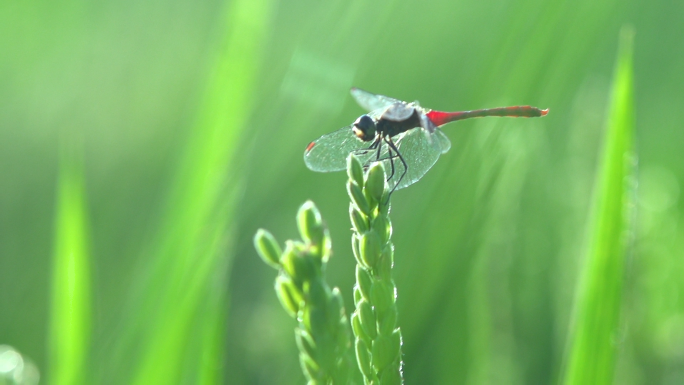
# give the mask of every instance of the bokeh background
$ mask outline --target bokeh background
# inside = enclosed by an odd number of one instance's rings
[[[318,136],[352,123],[362,112],[347,92],[353,86],[446,111],[524,104],[551,109],[544,119],[477,119],[444,127],[454,146],[419,183],[392,195],[393,238],[396,248],[395,277],[407,384],[549,384],[561,377],[578,277],[586,249],[589,212],[621,26],[631,24],[636,32],[634,54],[639,190],[634,243],[626,271],[622,325],[613,338],[619,352],[615,384],[684,384],[684,208],[682,204],[684,121],[684,2],[666,1],[395,1],[117,1],[73,2],[0,2],[0,343],[14,347],[41,372],[41,383],[59,383],[65,377],[58,343],[70,314],[81,314],[83,323],[72,327],[72,337],[81,340],[84,373],[71,383],[161,383],[302,384],[291,320],[281,308],[272,289],[275,272],[258,259],[251,242],[257,227],[267,228],[281,241],[297,237],[294,214],[306,199],[315,201],[332,233],[334,256],[327,272],[330,283],[341,288],[350,314],[354,270],[344,173],[318,174],[307,170],[302,159],[304,147]],[[73,291],[79,308],[64,316],[64,257],[65,227],[77,235]]]

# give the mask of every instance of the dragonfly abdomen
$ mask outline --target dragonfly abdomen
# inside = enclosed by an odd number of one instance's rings
[[[502,117],[539,117],[544,116],[548,113],[548,109],[543,110],[536,107],[528,106],[513,106],[511,107],[503,107],[456,112],[431,111],[427,113],[428,118],[436,125],[440,126],[453,121],[471,118],[495,116]]]

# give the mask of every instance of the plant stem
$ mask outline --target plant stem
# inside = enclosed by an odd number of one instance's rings
[[[365,173],[357,158],[351,155],[348,159],[348,192],[351,199],[350,215],[353,228],[352,243],[354,255],[357,261],[356,274],[357,281],[354,290],[354,300],[356,308],[351,318],[353,332],[355,336],[355,347],[358,364],[366,384],[399,384],[403,382],[402,373],[401,348],[402,340],[400,330],[397,326],[396,288],[391,275],[394,249],[390,239],[392,230],[389,215],[389,190],[386,180],[386,175],[382,163],[375,163]]]
[[[349,329],[340,291],[336,288],[330,289],[324,277],[325,267],[332,253],[329,234],[315,205],[310,201],[303,204],[296,217],[303,242],[288,240],[283,252],[273,236],[266,230],[258,229],[254,241],[258,253],[268,265],[280,270],[275,285],[276,293],[282,305],[289,314],[298,321],[295,336],[300,353],[300,364],[309,384],[326,384],[345,385],[349,383],[349,370],[351,366]]]

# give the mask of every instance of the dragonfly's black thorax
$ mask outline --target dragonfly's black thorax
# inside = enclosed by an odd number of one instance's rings
[[[404,109],[397,112],[389,109],[383,113],[379,119],[375,120],[368,115],[362,115],[353,123],[352,128],[355,136],[364,141],[373,141],[382,138],[390,138],[416,127],[421,127],[421,122],[419,114],[416,109],[411,108],[411,110]]]
[[[376,130],[384,136],[392,137],[399,134],[409,130],[413,128],[421,126],[420,119],[418,113],[415,109],[412,114],[406,119],[401,121],[395,121],[387,119],[383,117],[379,119],[376,123]]]

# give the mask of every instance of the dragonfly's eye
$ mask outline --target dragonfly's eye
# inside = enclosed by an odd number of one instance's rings
[[[363,115],[354,122],[352,129],[355,135],[360,139],[364,141],[368,141],[372,140],[375,136],[376,127],[374,122],[372,118],[367,115]]]

